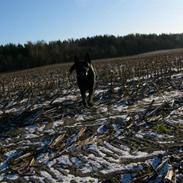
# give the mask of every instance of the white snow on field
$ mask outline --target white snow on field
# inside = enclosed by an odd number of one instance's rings
[[[129,143],[125,143],[126,137],[124,125],[132,119],[133,117],[130,112],[140,112],[145,110],[154,99],[153,107],[158,107],[165,101],[169,103],[174,109],[169,115],[164,118],[164,122],[171,124],[183,124],[183,108],[182,106],[176,109],[176,99],[183,97],[183,92],[179,90],[167,91],[162,93],[159,91],[155,94],[134,103],[134,105],[129,105],[128,101],[122,97],[117,101],[112,98],[111,103],[109,102],[105,103],[105,101],[101,99],[109,89],[100,89],[95,91],[95,95],[101,103],[95,105],[89,109],[80,109],[79,113],[71,112],[68,107],[68,115],[63,115],[61,118],[59,114],[50,122],[41,122],[38,120],[32,120],[35,124],[20,128],[20,133],[13,138],[7,138],[3,141],[6,143],[5,149],[9,149],[2,156],[3,161],[0,164],[0,172],[4,172],[7,171],[6,174],[0,173],[0,182],[7,179],[12,181],[19,178],[16,174],[10,173],[9,169],[8,169],[11,164],[10,160],[17,157],[19,147],[22,151],[29,149],[32,145],[34,149],[45,147],[46,150],[36,156],[35,160],[39,163],[44,165],[40,172],[39,176],[37,175],[23,176],[26,180],[31,181],[31,178],[39,182],[47,181],[48,182],[98,182],[98,179],[90,177],[98,173],[104,174],[105,175],[117,171],[119,172],[125,170],[143,170],[142,162],[136,163],[131,163],[127,165],[123,164],[124,162],[132,160],[132,162],[140,161],[147,158],[148,160],[144,162],[151,165],[155,170],[161,161],[158,155],[164,155],[165,151],[144,152],[139,149],[134,150]],[[161,144],[174,143],[171,137],[165,134],[160,134],[148,128],[137,131],[133,137],[155,140]],[[79,90],[73,92],[67,95],[68,90],[63,91],[64,96],[55,99],[53,103],[73,104],[74,102],[78,102],[79,94]],[[61,133],[66,133],[66,138],[61,142],[64,146],[58,150],[59,146],[55,148],[49,148],[52,141],[55,137],[55,133],[60,133],[61,130]],[[5,112],[21,114],[26,109],[22,107],[16,107],[16,103],[11,102]],[[83,126],[90,130],[90,126],[91,128],[92,135],[88,137],[88,133],[78,138],[78,129],[83,128]],[[121,176],[121,182],[127,183],[132,181],[134,174],[125,174]],[[35,109],[49,105],[51,101],[46,101],[43,103],[33,105],[33,109]],[[181,80],[183,77],[183,73],[181,73],[172,75],[172,79],[176,78]],[[135,114],[134,123],[140,119],[140,114]],[[112,92],[118,92],[121,87],[115,86]],[[168,164],[165,164],[164,171],[161,175],[169,169]],[[23,99],[20,103],[23,105],[29,99]],[[16,142],[17,150],[10,150],[12,146],[14,148]],[[55,113],[55,109],[49,110],[50,114]],[[72,175],[74,170],[76,169],[76,175]],[[145,77],[139,78],[132,78],[136,80],[144,78]],[[80,178],[78,173],[82,173]],[[144,85],[148,85],[147,81]],[[54,96],[53,92],[50,96]],[[163,141],[167,137],[167,141]],[[70,135],[68,136],[67,129]],[[49,169],[44,169],[45,166]]]
[[[183,77],[183,72],[181,73],[175,74],[171,76],[172,80],[173,78],[182,79]]]
[[[69,159],[71,160],[71,161],[74,166],[78,168],[83,165],[82,164],[82,163],[80,159],[76,157],[73,157]]]
[[[99,90],[95,90],[94,94],[96,95],[107,92],[109,90],[107,89],[97,89]]]
[[[18,106],[20,107],[15,107],[8,109],[5,110],[6,115],[7,114],[9,113],[13,113],[17,114],[17,115],[22,113],[25,109],[25,107],[23,106]]]
[[[6,156],[9,158],[11,158],[17,155],[17,153],[18,155],[17,150],[11,150],[13,151],[6,152],[5,155]]]
[[[0,181],[3,181],[1,182],[4,183],[6,182],[3,182],[4,179],[7,179],[11,181],[12,179],[12,181],[18,179],[19,176],[16,174],[12,174],[4,175],[6,174],[1,174],[0,177]]]
[[[164,137],[164,135],[159,134],[156,132],[151,131],[143,132],[139,131],[135,136],[139,138],[143,138],[154,139],[159,139]]]
[[[75,119],[77,120],[75,121],[84,121],[85,120],[84,116],[85,118],[85,115],[77,115]]]
[[[8,165],[7,160],[0,163],[0,170],[4,170],[8,168]],[[0,179],[1,181],[1,176]]]
[[[172,125],[173,124],[181,124],[182,126],[183,122],[183,107],[179,107],[178,109],[174,110],[170,113],[170,115],[165,118],[165,122]]]
[[[64,121],[62,120],[57,120],[53,122],[53,126],[52,127],[54,128],[60,126],[64,124]]]
[[[149,97],[142,100],[142,101],[147,102],[151,102],[149,101],[155,100],[155,103],[162,103],[162,101],[172,101],[174,98],[179,97],[183,97],[183,92],[182,92],[179,90],[175,90],[173,91],[161,93],[160,92],[159,96],[153,96],[153,95]]]
[[[25,139],[32,139],[40,137],[39,136],[35,134],[26,134],[25,137]]]
[[[97,133],[102,134],[107,133],[109,129],[108,129],[107,125],[102,125],[97,129]]]
[[[69,166],[72,166],[72,162],[70,160],[68,155],[64,155],[62,156],[58,158],[57,157],[57,161],[60,165],[61,164]]]
[[[76,95],[66,95],[68,96],[58,98],[55,100],[54,100],[53,104],[56,103],[61,103],[67,100],[71,100],[74,101],[78,98],[77,97]]]
[[[105,118],[100,118],[95,121],[95,124],[103,124],[107,122],[108,120],[108,118],[103,117]]]
[[[87,176],[85,177],[86,176],[80,177],[69,174],[66,175],[68,176],[61,176],[63,182],[68,183],[74,181],[72,182],[81,183],[81,182],[86,183],[90,182],[93,183],[98,183],[98,179],[93,178],[88,176],[87,178]]]
[[[47,179],[48,181],[49,179],[49,182],[53,183],[57,182],[48,172],[44,171],[40,171],[41,176]]]
[[[98,154],[101,157],[105,157],[106,155],[105,153],[109,154],[113,154],[118,160],[123,159],[133,159],[147,157],[153,156],[166,153],[164,152],[166,151],[155,151],[151,153],[144,152],[140,151],[131,152],[129,147],[123,145],[118,148],[105,141],[104,142],[104,146],[102,146],[90,145],[89,148],[86,149],[90,151],[88,152],[93,152]],[[98,157],[93,157],[96,158]],[[97,162],[97,159],[96,160]],[[103,160],[104,162],[104,159]]]
[[[121,175],[121,180],[119,180],[123,183],[128,183],[132,182],[134,177],[136,174],[134,173],[126,173]],[[161,160],[158,156],[152,159],[150,159],[144,162],[148,165],[151,165],[155,170],[161,162]],[[133,163],[127,166],[127,170],[132,170],[132,171],[136,170],[140,170],[139,171],[143,169],[143,167],[139,164],[137,164]]]
[[[102,153],[96,144],[90,144],[89,146],[85,148],[87,151],[92,153],[93,152],[97,154],[101,157],[104,157],[105,155],[106,154]]]
[[[121,88],[122,87],[117,87],[113,88],[114,93],[115,92],[118,92]]]
[[[127,114],[123,114],[121,115],[113,115],[108,118],[112,119],[116,119],[121,121],[128,120],[129,119]]]
[[[128,112],[126,111],[133,112],[141,112],[139,111],[143,112],[145,109],[145,107],[143,107],[148,105],[154,100],[153,106],[158,106],[162,104],[163,102],[167,102],[171,105],[172,105],[175,99],[181,97],[179,98],[183,97],[183,92],[179,90],[173,90],[175,91],[165,92],[163,93],[159,93],[159,95],[152,95],[147,98],[145,98],[139,101],[135,104],[127,108],[123,107],[123,105],[118,108],[117,108],[119,112],[125,111]]]
[[[26,127],[25,126],[25,130],[29,132],[30,133],[34,133],[36,131],[37,125],[30,125]]]
[[[49,105],[50,101],[44,101],[43,103],[35,104],[33,105],[32,110],[35,110],[43,107]]]
[[[180,106],[177,110],[173,110],[170,114],[171,115],[178,115],[183,116],[183,105],[181,108]]]
[[[119,105],[121,104],[114,104],[113,106],[113,110],[119,112],[121,112],[128,108],[128,106],[124,104]]]
[[[33,178],[32,179],[38,182],[43,183],[44,183],[44,177],[42,177],[34,175],[30,177]],[[30,178],[29,176],[25,176],[25,178],[28,182],[32,182],[30,180]]]

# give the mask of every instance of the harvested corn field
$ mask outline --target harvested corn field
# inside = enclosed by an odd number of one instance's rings
[[[68,76],[69,64],[55,65],[22,71],[13,73],[1,74],[0,91],[1,95],[0,102],[0,182],[40,182],[44,183],[51,182],[106,182],[137,183],[142,182],[147,183],[174,182],[181,183],[183,180],[183,53],[163,54],[140,56],[123,59],[119,58],[108,61],[97,61],[94,63],[97,73],[97,84],[94,97],[95,105],[90,108],[84,108],[81,101],[80,93],[76,84],[75,75]]]

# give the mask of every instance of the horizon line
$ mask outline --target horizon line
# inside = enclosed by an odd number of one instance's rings
[[[130,33],[122,35],[108,34],[100,34],[87,36],[83,36],[75,38],[70,38],[60,39],[60,38],[53,40],[49,40],[39,39],[35,41],[28,40],[23,43],[15,43],[11,42],[7,43],[4,44],[0,43],[0,46],[6,46],[11,44],[14,45],[24,45],[30,42],[33,44],[36,44],[40,42],[44,42],[44,43],[48,44],[52,42],[62,41],[61,42],[72,40],[84,39],[97,37],[102,36],[102,37],[107,36],[113,36],[117,38],[120,37],[125,37],[131,35],[155,35],[159,36],[164,34],[167,35],[179,34],[183,34],[183,32],[176,32],[176,33],[171,32],[167,33],[163,32],[161,33]]]

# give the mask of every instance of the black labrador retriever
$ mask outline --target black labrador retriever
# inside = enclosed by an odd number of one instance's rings
[[[80,90],[83,103],[85,107],[92,106],[93,104],[93,99],[94,89],[96,81],[96,75],[93,67],[91,63],[91,60],[89,54],[86,54],[85,59],[86,60],[82,61],[76,56],[74,58],[74,65],[71,66],[70,70],[70,74],[75,70],[76,70],[77,78],[77,83]],[[86,94],[88,91],[89,95],[88,99],[87,101]]]

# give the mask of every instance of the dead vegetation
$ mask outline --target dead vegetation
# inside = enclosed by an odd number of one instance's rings
[[[95,106],[89,109],[83,108],[75,81],[74,75],[69,79],[68,72],[68,64],[45,67],[0,75],[1,80],[0,87],[1,98],[0,99],[0,181],[7,182],[120,182],[124,183],[155,182],[182,182],[183,178],[183,125],[183,54],[179,53],[170,54],[165,53],[161,55],[152,55],[145,57],[134,57],[121,60],[120,58],[111,62],[96,62],[95,65],[97,72],[97,86],[95,94]]]

